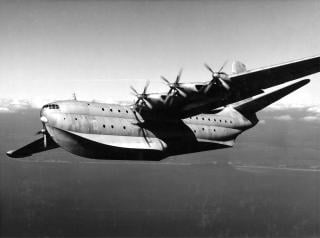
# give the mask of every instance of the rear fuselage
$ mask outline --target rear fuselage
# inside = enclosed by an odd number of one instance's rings
[[[58,101],[44,106],[41,112],[41,117],[46,118],[45,127],[48,133],[57,144],[68,151],[77,155],[94,158],[109,159],[122,159],[126,160],[135,159],[141,159],[158,160],[171,155],[182,154],[233,146],[236,137],[245,130],[255,125],[257,122],[256,116],[249,120],[231,107],[228,107],[216,114],[201,114],[180,120],[173,120],[154,118],[143,118],[128,106],[113,104],[107,104],[79,101]]]

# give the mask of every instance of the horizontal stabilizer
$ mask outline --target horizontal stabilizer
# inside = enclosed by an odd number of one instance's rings
[[[47,137],[47,145],[45,148],[44,143],[44,139],[42,138],[39,139],[30,143],[23,147],[16,150],[12,150],[7,152],[6,154],[10,157],[15,158],[19,158],[31,156],[33,154],[48,150],[53,149],[59,147],[48,135]]]
[[[310,80],[309,79],[305,79],[280,89],[273,92],[263,94],[251,99],[250,101],[245,101],[242,103],[238,104],[234,107],[235,109],[243,114],[246,114],[255,113],[260,110],[268,106],[269,105],[294,91],[310,82]]]

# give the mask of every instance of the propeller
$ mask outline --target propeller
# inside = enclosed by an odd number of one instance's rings
[[[165,104],[167,104],[168,100],[169,100],[170,96],[178,94],[182,96],[182,97],[186,97],[187,95],[180,87],[180,82],[182,71],[182,69],[181,68],[177,76],[175,81],[172,83],[167,79],[163,76],[161,76],[161,78],[170,88],[170,89],[167,94],[167,96],[165,100]],[[173,94],[171,93],[174,92]]]
[[[209,83],[204,89],[204,93],[207,94],[210,90],[214,84],[219,84],[223,86],[226,90],[229,90],[230,88],[229,84],[230,80],[228,76],[225,72],[222,72],[223,68],[224,68],[228,61],[225,61],[223,65],[220,67],[219,71],[215,72],[209,65],[205,63],[204,65],[212,74],[212,79]]]
[[[147,81],[142,93],[138,93],[136,89],[132,86],[130,86],[130,87],[132,91],[133,95],[137,97],[137,100],[134,105],[137,107],[138,106],[140,106],[140,102],[144,102],[142,103],[147,106],[150,110],[151,109],[153,108],[152,104],[148,101],[148,95],[150,94],[147,94],[147,89],[149,85],[149,83],[151,82]]]

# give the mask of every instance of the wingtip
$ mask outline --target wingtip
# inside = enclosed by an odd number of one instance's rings
[[[7,151],[6,154],[8,157],[13,158],[21,158],[30,156],[32,154],[23,154],[15,153],[15,151],[13,150],[9,150],[11,151]]]
[[[303,80],[296,82],[298,83],[292,84],[295,85],[299,85],[301,87],[309,83],[310,83],[311,80],[309,79],[303,79]]]
[[[13,152],[15,151],[11,150],[9,151],[7,151],[6,154],[8,156],[12,158],[13,158]]]

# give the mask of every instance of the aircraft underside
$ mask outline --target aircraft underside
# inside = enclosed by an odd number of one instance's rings
[[[206,140],[199,140],[194,137],[186,137],[185,135],[164,141],[158,138],[130,137],[117,136],[99,135],[71,132],[53,127],[47,126],[47,130],[54,142],[64,149],[74,154],[85,157],[97,159],[131,160],[152,160],[157,161],[169,156],[217,149],[229,147],[233,145],[233,141],[218,142]],[[97,139],[99,136],[104,138],[104,140]],[[143,148],[141,147],[149,147],[149,149]],[[139,143],[141,148],[134,148],[139,147]]]

